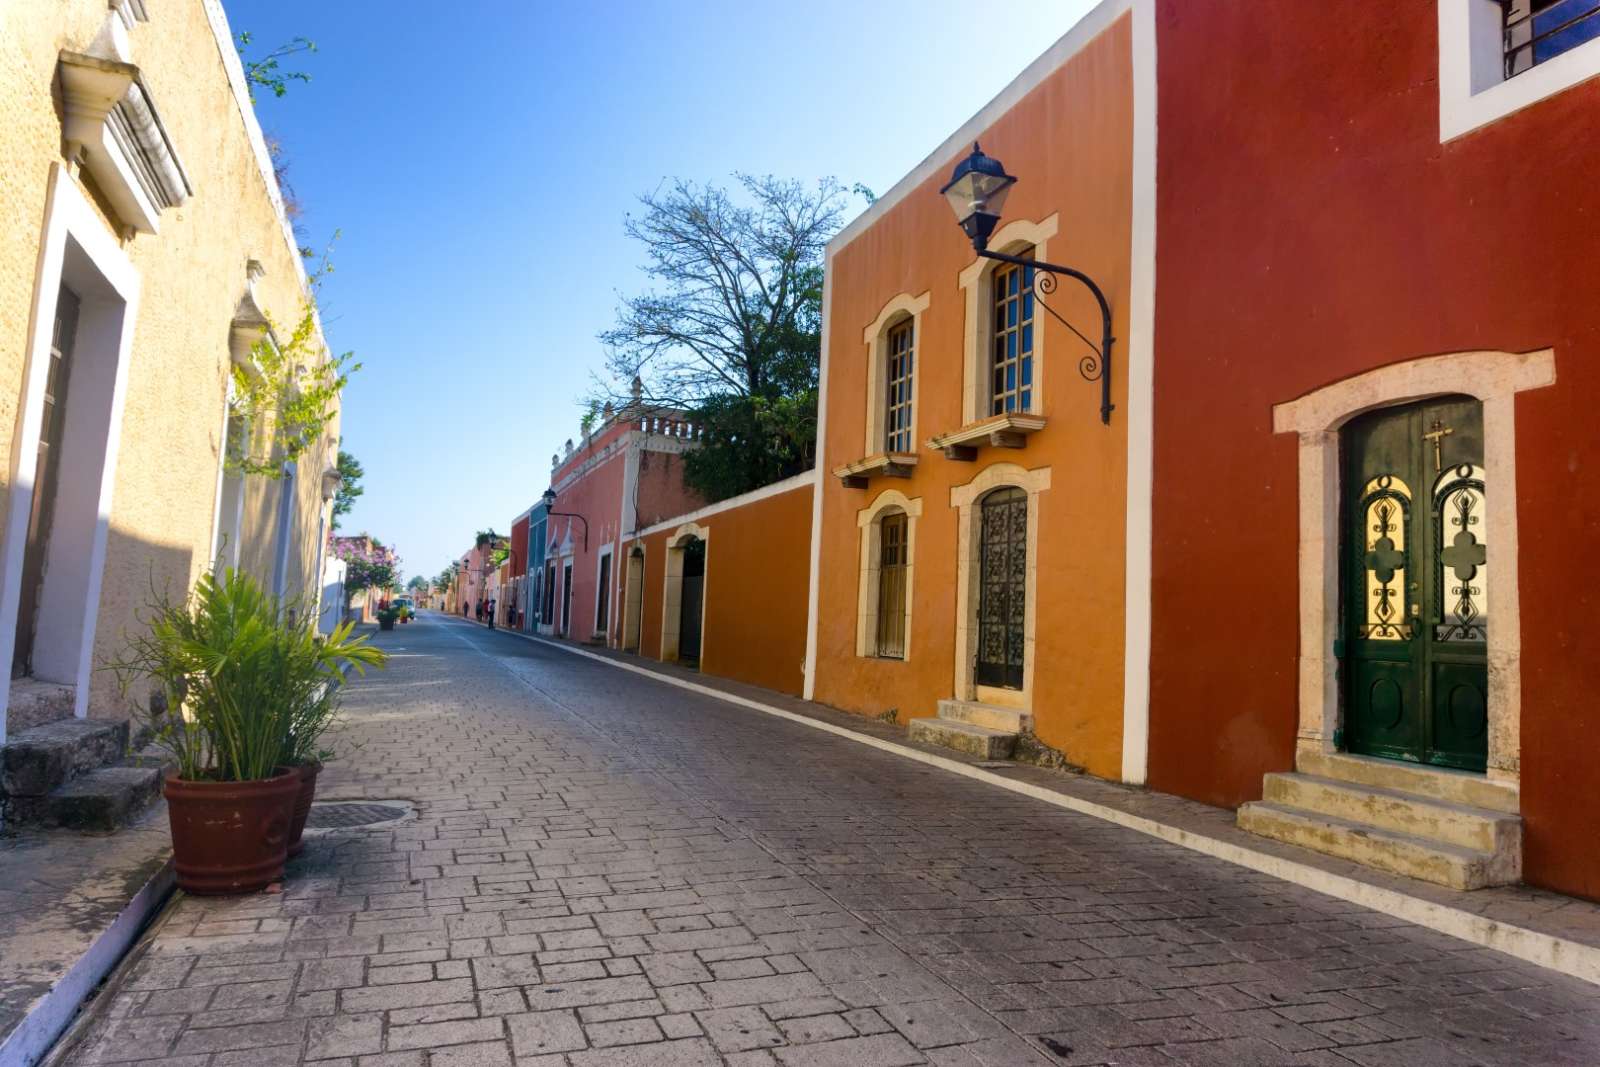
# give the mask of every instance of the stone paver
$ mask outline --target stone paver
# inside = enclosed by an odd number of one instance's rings
[[[380,638],[396,655],[389,669],[353,685],[343,746],[352,753],[323,775],[323,797],[412,800],[416,821],[315,837],[278,895],[180,902],[144,950],[114,980],[67,1062],[411,1067],[738,1064],[828,1065],[1379,1065],[1595,1064],[1600,1061],[1600,988],[1111,825],[519,639],[433,616]]]

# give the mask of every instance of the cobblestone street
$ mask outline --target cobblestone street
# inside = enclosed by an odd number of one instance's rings
[[[1250,1065],[1591,1065],[1600,1061],[1600,988],[1111,825],[516,637],[432,615],[379,639],[394,655],[389,668],[351,686],[341,759],[324,775],[319,799],[411,800],[415,821],[314,837],[277,895],[183,901],[115,978],[66,1062],[400,1067],[766,1064],[890,1067],[903,1064]]]

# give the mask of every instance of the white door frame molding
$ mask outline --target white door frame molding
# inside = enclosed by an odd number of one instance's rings
[[[1352,419],[1372,410],[1448,395],[1469,395],[1482,402],[1485,458],[1490,498],[1485,539],[1496,559],[1508,562],[1486,568],[1487,600],[1494,608],[1487,635],[1489,722],[1487,778],[1514,784],[1520,779],[1520,612],[1516,562],[1518,555],[1515,429],[1515,394],[1555,384],[1555,357],[1551,348],[1529,352],[1475,351],[1432,356],[1383,366],[1331,384],[1273,408],[1274,432],[1299,435],[1299,631],[1297,752],[1332,752],[1342,710],[1333,642],[1340,637],[1339,525],[1340,505],[1340,429]]]
[[[69,398],[64,458],[83,457],[82,445],[101,445],[63,481],[57,497],[58,519],[69,520],[52,531],[52,548],[85,562],[81,570],[72,567],[70,588],[47,590],[40,609],[40,644],[55,644],[54,665],[41,677],[76,685],[75,716],[87,716],[94,639],[108,536],[133,329],[138,313],[140,277],[79,186],[59,162],[51,166],[18,419],[9,459],[10,489],[3,544],[0,548],[0,666],[8,679],[14,650],[23,562],[34,490],[34,468],[42,426],[44,397],[58,293],[63,283],[71,284],[81,298],[73,396]],[[0,688],[0,738],[4,738],[8,688]],[[101,442],[90,442],[83,436],[91,430],[105,433]],[[90,414],[106,420],[102,427],[85,425]],[[72,527],[70,519],[92,517],[94,522]],[[58,575],[69,575],[68,568],[57,568]]]

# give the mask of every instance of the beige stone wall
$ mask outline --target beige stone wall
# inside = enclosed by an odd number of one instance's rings
[[[284,231],[273,178],[262,172],[251,138],[255,119],[240,108],[225,65],[226,40],[219,42],[203,0],[164,0],[147,5],[150,17],[129,32],[133,57],[187,173],[194,193],[186,203],[161,213],[159,234],[121,238],[121,245],[140,277],[142,289],[134,330],[95,645],[96,664],[118,651],[153,583],[180,590],[205,568],[212,542],[227,387],[230,323],[246,284],[246,261],[258,260],[266,270],[255,291],[264,309],[288,332],[299,317],[303,282],[296,251]],[[107,16],[107,0],[26,0],[0,6],[0,231],[0,449],[10,462],[0,469],[0,523],[19,462],[14,448],[51,168],[63,165],[57,54],[63,49],[86,51]],[[315,593],[319,527],[328,512],[321,499],[321,471],[335,461],[336,424],[328,437],[301,459],[288,586]],[[272,580],[280,484],[255,476],[247,491],[242,563],[267,582]],[[109,676],[97,670],[91,693],[91,715],[121,715],[120,701]],[[97,205],[98,195],[82,176],[76,178]]]

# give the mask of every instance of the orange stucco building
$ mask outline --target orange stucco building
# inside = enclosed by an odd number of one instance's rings
[[[643,529],[625,549],[621,568],[621,648],[655,659],[692,665],[707,673],[795,695],[802,693],[806,654],[811,522],[815,476],[809,472]]]
[[[1131,15],[1103,5],[1021,76],[1011,87],[828,246],[817,558],[813,698],[849,711],[915,720],[940,714],[981,741],[983,726],[1032,728],[1040,741],[1094,774],[1118,778],[1122,767],[1126,446],[1124,390],[1114,350],[1110,425],[1099,418],[1100,384],[1080,377],[1080,362],[1095,351],[1044,310],[1043,303],[1098,340],[1100,312],[1088,291],[1067,280],[1051,295],[1043,273],[977,257],[939,190],[975,140],[1018,178],[990,249],[1070,265],[1092,276],[1108,296],[1117,337],[1129,335],[1133,99]]]

